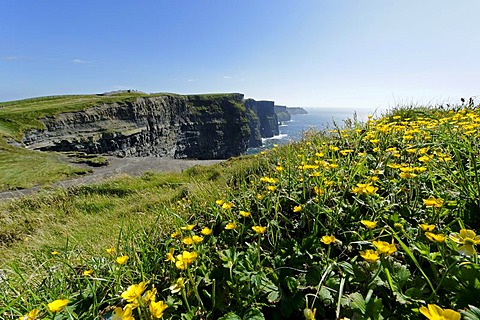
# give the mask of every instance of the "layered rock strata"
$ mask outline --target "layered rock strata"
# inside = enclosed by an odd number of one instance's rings
[[[25,133],[21,143],[32,149],[59,151],[79,151],[88,153],[107,154],[124,157],[133,156],[164,156],[174,158],[223,159],[243,154],[247,148],[261,146],[261,137],[268,137],[278,133],[277,119],[273,111],[273,102],[266,101],[244,100],[243,94],[222,94],[220,95],[164,95],[138,98],[133,101],[122,101],[94,106],[81,111],[62,113],[56,116],[39,119],[46,125],[44,130],[31,130]]]

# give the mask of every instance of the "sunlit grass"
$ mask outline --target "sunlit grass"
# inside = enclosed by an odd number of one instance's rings
[[[73,166],[60,160],[57,155],[50,153],[45,153],[18,148],[7,145],[0,137],[0,191],[22,189],[38,185],[43,185],[86,173],[90,170]]]

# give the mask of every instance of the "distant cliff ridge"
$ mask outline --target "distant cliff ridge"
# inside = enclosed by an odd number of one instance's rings
[[[302,108],[300,107],[290,107],[278,105],[275,105],[274,108],[276,114],[279,122],[281,122],[290,121],[292,115],[304,114],[308,114],[308,112]]]
[[[123,157],[134,156],[162,156],[176,158],[223,159],[244,154],[248,147],[260,147],[262,137],[271,137],[278,134],[278,120],[274,110],[274,101],[256,101],[252,99],[244,99],[243,94],[235,94],[201,95],[187,95],[157,94],[153,96],[143,96],[129,100],[98,104],[79,111],[65,112],[39,119],[44,125],[45,129],[32,129],[25,132],[21,141],[26,147],[42,150],[65,151],[80,151],[88,153],[110,154]]]

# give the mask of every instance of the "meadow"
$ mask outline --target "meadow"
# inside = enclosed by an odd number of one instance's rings
[[[471,103],[453,107],[399,107],[376,119],[371,116],[364,124],[348,119],[343,125],[324,132],[306,132],[301,142],[275,148],[253,156],[235,158],[212,167],[195,167],[178,174],[149,173],[139,178],[123,177],[96,185],[75,187],[67,190],[47,190],[42,194],[0,204],[1,277],[0,284],[0,318],[16,319],[297,319],[480,319],[480,266],[478,261],[480,197],[479,138],[480,108]]]

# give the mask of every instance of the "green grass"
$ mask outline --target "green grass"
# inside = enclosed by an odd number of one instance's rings
[[[89,170],[72,166],[60,160],[59,156],[53,153],[44,153],[11,146],[0,139],[0,191],[22,189],[32,187],[38,185],[43,185],[72,177],[89,172]]]
[[[480,315],[480,265],[478,261],[480,196],[479,148],[480,110],[475,107],[457,108],[406,108],[362,124],[354,121],[328,132],[308,132],[300,143],[274,148],[259,155],[234,159],[212,167],[195,167],[179,174],[147,174],[140,178],[126,177],[97,185],[77,187],[67,191],[56,191],[3,204],[0,210],[2,237],[8,239],[2,248],[3,280],[0,284],[0,314],[14,319],[36,308],[42,318],[107,319],[115,312],[125,316],[132,310],[134,319],[153,319],[165,304],[162,317],[168,319],[339,319],[344,317],[358,319],[422,319],[432,304],[468,319],[478,319]],[[54,314],[46,304],[59,299],[68,299],[68,307]]]

